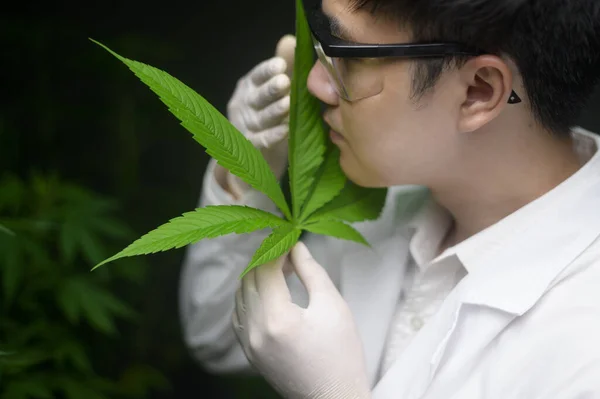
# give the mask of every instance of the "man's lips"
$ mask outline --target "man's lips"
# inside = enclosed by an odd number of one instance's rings
[[[333,130],[330,130],[330,134],[329,134],[331,141],[335,143],[338,142],[345,141],[344,137],[339,133]]]
[[[339,129],[336,129],[334,125],[332,124],[326,114],[325,116],[324,114],[323,118],[326,123],[330,128],[330,138],[334,141],[344,140],[344,136],[340,133]]]

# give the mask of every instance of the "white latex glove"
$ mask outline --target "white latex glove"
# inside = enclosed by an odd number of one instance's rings
[[[293,303],[282,269],[283,258],[252,270],[243,278],[241,287],[236,293],[236,305],[233,317],[234,329],[250,362],[284,398],[335,399],[371,398],[362,344],[350,310],[326,272],[312,257],[304,244],[298,243],[291,252],[291,262],[309,295],[309,306],[305,309]]]
[[[295,37],[291,35],[285,35],[279,40],[276,51],[276,56],[259,64],[237,82],[235,91],[227,106],[228,120],[253,143],[260,150],[278,179],[283,175],[287,162],[288,143],[287,143],[290,102],[291,75],[293,66],[296,41]],[[229,190],[238,198],[249,189],[248,185],[236,176],[226,173],[226,183]]]

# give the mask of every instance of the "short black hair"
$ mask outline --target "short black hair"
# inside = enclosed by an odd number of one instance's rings
[[[491,54],[509,56],[519,68],[535,119],[552,133],[563,136],[569,133],[594,91],[594,87],[600,79],[600,0],[350,0],[351,10],[368,9],[374,15],[391,16],[411,33],[411,39],[416,42],[439,41],[459,42],[480,48]],[[435,85],[445,69],[463,63],[464,59],[451,58],[440,60],[418,60],[419,68],[415,68],[412,96],[419,98]]]

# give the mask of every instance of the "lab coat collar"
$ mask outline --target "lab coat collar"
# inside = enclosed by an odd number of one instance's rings
[[[383,398],[392,395],[409,399],[422,397],[437,374],[439,378],[455,378],[450,373],[470,366],[476,354],[484,348],[517,317],[529,310],[551,286],[564,276],[563,272],[600,234],[600,213],[597,206],[600,201],[600,153],[596,152],[594,156],[576,173],[553,190],[499,223],[438,256],[440,262],[451,261],[456,256],[470,272],[443,303],[441,308],[417,335],[399,359],[379,382],[373,391],[373,398]],[[581,129],[574,129],[576,145],[590,153],[600,147],[600,138]],[[456,336],[454,332],[460,326],[470,325],[469,333]]]
[[[420,271],[425,271],[435,258],[437,257],[439,248],[452,224],[452,217],[449,212],[434,201],[429,194],[427,199],[423,201],[423,205],[408,222],[407,226],[412,229],[413,233],[410,243],[410,253]],[[398,201],[402,201],[401,197]]]
[[[453,250],[469,273],[469,283],[462,296],[463,302],[494,308],[517,315],[522,315],[534,305],[564,269],[600,235],[600,213],[597,208],[600,201],[600,151],[600,137],[577,127],[573,132],[576,147],[583,159],[596,152],[580,170],[549,192],[518,210],[487,229],[457,245]]]
[[[600,233],[600,214],[597,210],[600,202],[600,153],[596,153],[591,160],[575,174],[553,190],[490,228],[483,231],[440,255],[436,261],[455,254],[470,273],[448,299],[436,319],[439,324],[426,338],[430,345],[445,337],[435,351],[430,372],[434,373],[457,321],[458,311],[464,303],[494,308],[513,316],[523,314],[540,298],[560,272],[588,246]],[[406,243],[410,240],[410,247],[418,248],[419,227],[424,233],[438,231],[439,244],[448,228],[435,229],[434,219],[444,225],[444,213],[436,211],[433,202],[424,202],[429,190],[412,187],[392,188],[387,198],[386,211],[381,217],[386,227],[382,230],[381,219],[378,223],[359,225],[368,241],[374,244],[374,248],[360,247],[342,256],[341,290],[356,319],[364,345],[370,380],[375,383],[388,325],[395,310],[410,249]],[[577,128],[574,132],[579,146],[588,139],[600,147],[600,137]]]
[[[577,126],[572,132],[575,148],[581,159],[587,161],[580,170],[549,192],[493,225],[437,256],[436,253],[452,222],[452,216],[429,196],[421,208],[406,224],[414,231],[410,243],[411,255],[421,270],[447,256],[456,255],[475,283],[469,285],[470,289],[463,295],[466,303],[479,304],[520,315],[529,309],[541,296],[555,277],[600,234],[600,223],[590,223],[590,218],[599,217],[600,187],[600,137]]]

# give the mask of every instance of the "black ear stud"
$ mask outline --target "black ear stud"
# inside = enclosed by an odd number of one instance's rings
[[[514,90],[513,90],[510,95],[508,103],[511,104],[517,104],[522,102],[521,98],[516,94]]]

